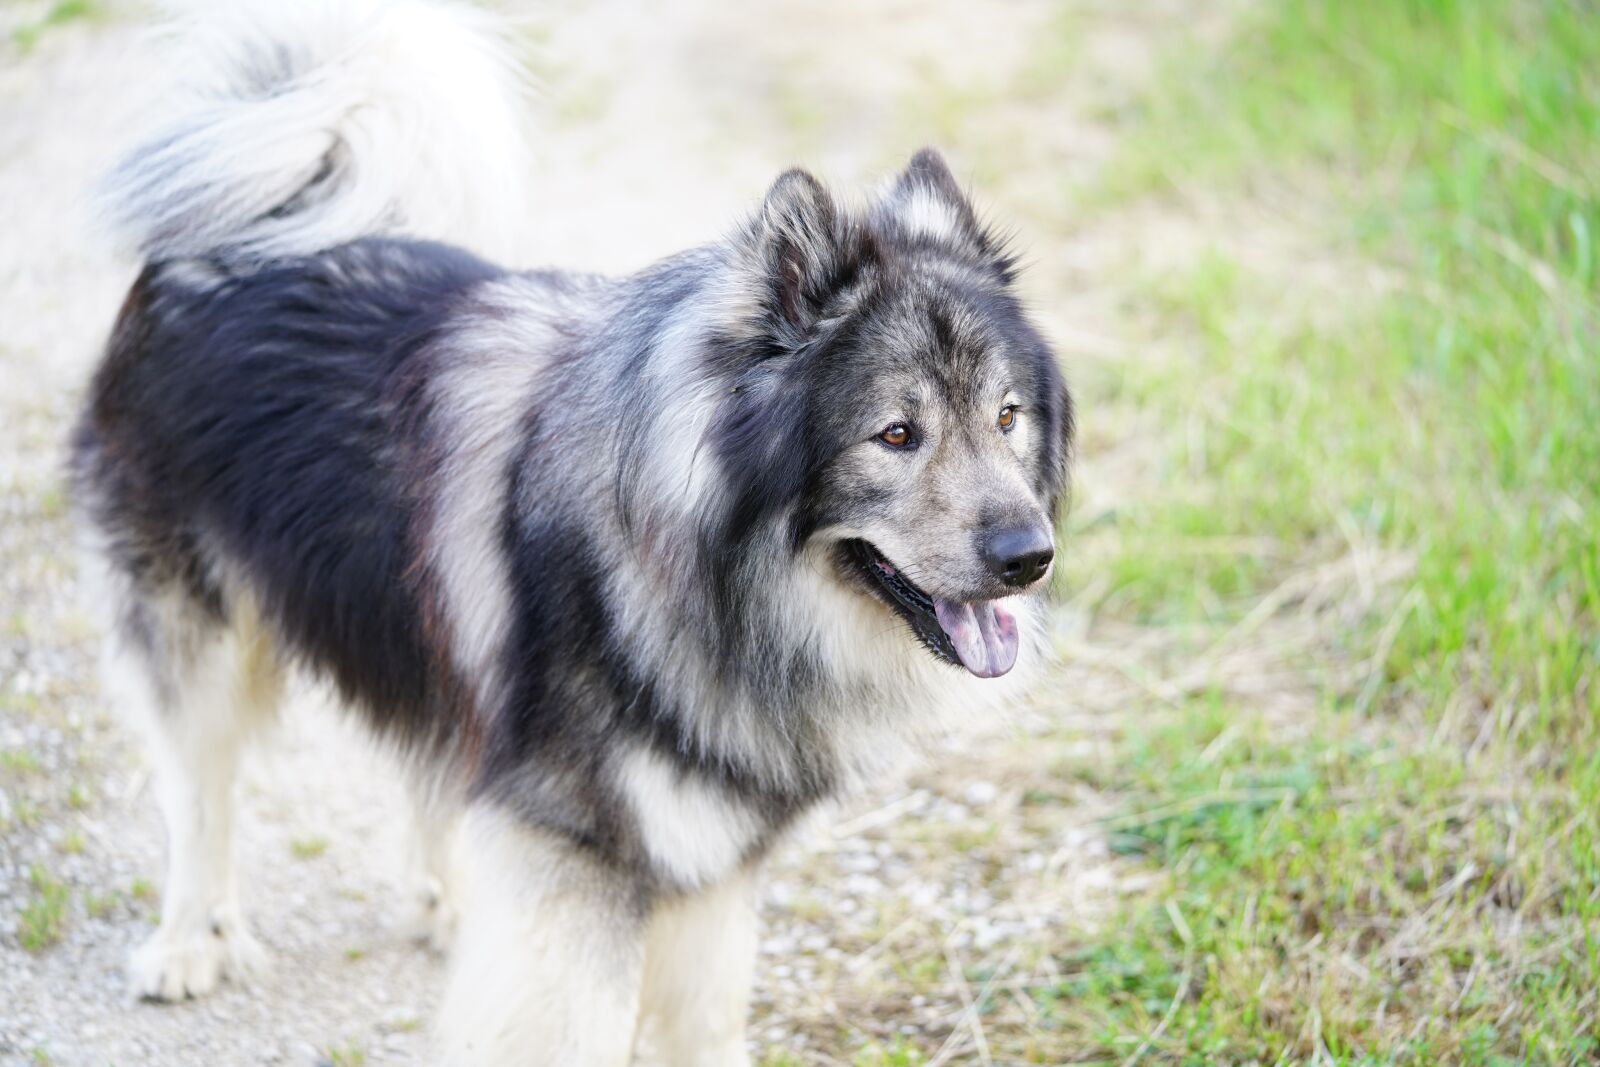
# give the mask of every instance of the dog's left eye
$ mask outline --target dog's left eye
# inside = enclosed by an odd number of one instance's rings
[[[1017,405],[1006,405],[1001,410],[997,419],[997,425],[1003,430],[1010,430],[1014,424],[1017,411]]]

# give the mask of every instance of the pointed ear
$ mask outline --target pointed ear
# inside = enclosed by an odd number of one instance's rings
[[[915,154],[880,204],[880,209],[894,227],[913,240],[930,241],[977,253],[992,264],[1005,282],[1011,281],[1014,264],[1003,244],[980,223],[971,204],[943,156],[934,148],[923,148]]]
[[[755,221],[754,234],[760,266],[770,289],[772,307],[784,324],[802,332],[815,323],[830,296],[837,291],[853,255],[847,251],[852,236],[831,195],[816,178],[802,169],[792,169],[779,177],[767,194]]]
[[[977,231],[977,221],[971,206],[942,154],[929,146],[916,153],[895,183],[892,196],[903,215],[923,215],[909,221],[930,224],[929,228],[944,229],[959,228],[970,231]]]

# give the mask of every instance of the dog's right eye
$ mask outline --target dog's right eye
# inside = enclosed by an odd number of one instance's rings
[[[879,439],[886,444],[896,448],[903,448],[909,446],[912,442],[912,434],[909,426],[903,423],[895,423],[886,428],[878,435]]]

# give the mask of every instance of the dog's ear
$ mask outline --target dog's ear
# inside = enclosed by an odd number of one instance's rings
[[[882,220],[911,240],[938,243],[957,251],[975,253],[992,265],[1003,281],[1009,283],[1013,277],[1015,264],[1003,241],[983,226],[970,202],[943,156],[934,148],[924,148],[916,153],[879,202],[877,209]]]
[[[780,176],[769,190],[755,221],[755,242],[759,262],[771,299],[771,307],[784,326],[803,332],[813,326],[828,301],[848,279],[860,254],[858,234],[839,210],[830,194],[816,178],[802,169],[793,169]]]
[[[889,201],[908,228],[925,230],[933,237],[957,233],[970,234],[979,230],[974,211],[942,154],[928,146],[917,152],[893,185]]]

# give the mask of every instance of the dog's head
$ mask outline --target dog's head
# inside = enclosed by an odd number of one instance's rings
[[[738,353],[727,416],[716,435],[732,488],[730,522],[743,535],[774,514],[784,517],[790,548],[826,560],[827,577],[894,614],[933,655],[983,678],[1006,674],[1017,658],[1019,637],[1013,597],[1040,592],[1052,567],[1055,507],[1066,486],[1071,430],[1071,402],[1052,354],[1013,294],[1013,261],[981,224],[940,155],[924,149],[865,212],[848,212],[809,174],[791,171],[775,183],[739,248],[759,296],[759,312],[730,350]]]

